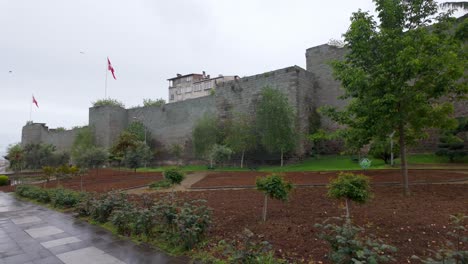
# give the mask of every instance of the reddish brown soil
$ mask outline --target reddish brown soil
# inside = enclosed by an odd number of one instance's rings
[[[289,202],[285,203],[270,200],[268,207],[268,219],[266,223],[260,221],[263,203],[263,195],[256,190],[234,190],[191,192],[177,193],[185,199],[206,199],[209,206],[214,209],[213,224],[210,235],[214,240],[225,239],[232,239],[246,227],[258,235],[263,235],[264,239],[272,243],[278,255],[283,255],[292,260],[309,262],[310,260],[327,262],[328,245],[316,237],[319,231],[313,224],[321,222],[328,217],[339,216],[344,213],[343,206],[340,202],[326,198],[326,187],[295,188]],[[425,256],[429,254],[428,249],[436,249],[443,245],[447,238],[449,215],[460,213],[468,214],[468,184],[449,185],[437,184],[439,185],[417,185],[411,187],[412,194],[409,198],[402,196],[402,187],[392,186],[377,186],[373,188],[375,198],[364,206],[352,205],[351,212],[355,223],[366,228],[367,232],[374,234],[388,244],[396,246],[399,250],[394,255],[398,263],[416,262],[410,259],[412,255]]]
[[[162,174],[158,172],[147,172],[147,173],[127,171],[121,171],[109,169],[101,169],[98,171],[94,170],[90,171],[87,175],[83,175],[83,191],[94,192],[106,192],[114,190],[118,190],[146,185],[152,182],[163,179]],[[58,181],[54,180],[46,184],[46,188],[54,188],[60,185],[67,189],[80,190],[80,176],[76,176],[71,178]],[[14,191],[13,186],[7,186],[0,188],[0,191]],[[37,184],[43,188],[44,184]]]
[[[267,173],[261,172],[215,172],[208,175],[202,180],[192,185],[192,187],[201,188],[205,187],[248,186],[255,186],[255,178],[267,175]],[[468,171],[434,170],[409,170],[409,178],[410,182],[414,183],[441,182],[446,181],[468,179]],[[282,173],[288,180],[295,184],[303,185],[312,184],[327,184],[331,178],[336,177],[339,172],[285,172],[287,173]],[[400,183],[402,180],[401,175],[399,170],[372,170],[364,172],[358,170],[354,173],[361,173],[370,177],[372,183]]]

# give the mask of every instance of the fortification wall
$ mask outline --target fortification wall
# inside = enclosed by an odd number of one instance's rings
[[[49,129],[45,124],[41,123],[32,123],[24,126],[22,132],[22,139],[21,143],[24,145],[31,143],[40,143],[51,144],[55,146],[57,151],[69,151],[73,144],[75,138],[80,128],[76,128],[68,130]]]
[[[296,112],[296,123],[299,130],[297,155],[303,155],[306,151],[304,143],[304,134],[308,129],[308,121],[310,106],[313,102],[313,75],[305,70],[297,66],[293,66],[252,76],[250,76],[223,83],[217,86],[215,96],[217,113],[221,120],[231,118],[234,113],[244,113],[250,115],[254,115],[256,111],[255,107],[260,99],[262,89],[267,86],[280,91],[287,97],[290,104]]]
[[[142,107],[130,109],[127,110],[127,118],[126,123],[129,124],[134,121],[138,120],[142,122],[149,131],[153,139],[167,147],[174,143],[180,144],[185,146],[189,143],[194,125],[204,114],[209,113],[216,114],[215,99],[213,96],[206,96],[168,104],[162,106]]]
[[[106,148],[110,148],[115,141],[123,130],[127,127],[128,121],[127,110],[121,107],[115,106],[101,106],[97,107],[93,107],[89,108],[89,126],[93,129],[95,138],[94,138],[96,145],[102,147]]]

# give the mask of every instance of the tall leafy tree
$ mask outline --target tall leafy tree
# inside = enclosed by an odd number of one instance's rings
[[[102,148],[96,147],[91,147],[83,151],[79,157],[77,157],[76,162],[78,166],[89,169],[92,168],[97,168],[96,172],[98,175],[98,169],[107,162],[108,158],[108,154],[106,150]]]
[[[192,133],[194,149],[195,153],[198,157],[202,157],[204,158],[208,157],[210,151],[213,146],[218,143],[221,136],[220,133],[220,127],[217,119],[214,115],[206,114],[200,119],[196,123]]]
[[[296,141],[295,136],[294,112],[288,101],[287,97],[278,90],[276,90],[270,87],[265,87],[262,91],[260,100],[257,106],[256,119],[258,131],[261,143],[266,150],[271,153],[278,152],[281,154],[281,165],[283,167],[284,153],[294,150]]]
[[[74,139],[73,144],[71,148],[71,156],[74,160],[75,159],[86,149],[94,146],[94,137],[92,131],[89,127],[84,127],[80,129],[79,130]]]
[[[235,153],[241,153],[241,161],[240,165],[242,169],[243,168],[245,152],[254,149],[256,145],[257,138],[253,121],[250,117],[244,114],[236,114],[233,119],[230,123],[227,129],[227,133],[225,141],[228,147]]]
[[[18,144],[11,145],[8,147],[7,154],[5,157],[9,162],[9,167],[15,172],[20,171],[24,168],[25,164],[25,155],[24,150],[19,142]]]
[[[467,88],[465,70],[467,65],[466,52],[463,48],[463,42],[454,37],[453,24],[454,20],[444,13],[437,16],[437,2],[430,0],[411,1],[381,0],[374,0],[380,23],[367,12],[358,11],[352,15],[350,27],[344,35],[346,46],[349,51],[344,60],[332,64],[336,78],[342,82],[345,92],[343,97],[349,100],[347,107],[341,110],[326,107],[325,112],[339,123],[347,125],[348,135],[353,135],[347,140],[358,141],[362,144],[368,143],[373,137],[381,137],[395,131],[399,141],[402,173],[404,184],[404,193],[409,194],[407,162],[406,154],[408,145],[415,143],[419,139],[425,137],[427,128],[452,127],[457,123],[450,117],[453,112],[453,103],[442,98],[466,96]],[[429,27],[430,22],[437,22]]]
[[[138,167],[145,166],[150,161],[152,157],[152,153],[149,147],[142,142],[140,142],[133,148],[131,148],[127,149],[123,158],[123,163],[124,163],[126,167],[134,169],[135,173]]]

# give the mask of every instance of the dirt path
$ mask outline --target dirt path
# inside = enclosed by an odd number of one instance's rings
[[[190,191],[191,187],[196,183],[200,181],[206,177],[211,172],[196,172],[188,174],[187,174],[185,179],[183,180],[181,184],[176,186],[174,189],[171,188],[159,190],[154,190],[150,189],[146,186],[136,188],[127,190],[126,193],[131,194],[141,194],[148,193],[161,192],[182,191]]]

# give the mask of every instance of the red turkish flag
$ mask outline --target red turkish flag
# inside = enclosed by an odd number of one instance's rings
[[[35,104],[37,108],[39,108],[38,103],[34,96],[32,96],[32,103],[34,103]]]
[[[116,80],[116,75],[115,77],[114,69],[108,57],[107,56],[108,66],[108,70],[111,71],[112,74],[114,79]]]

